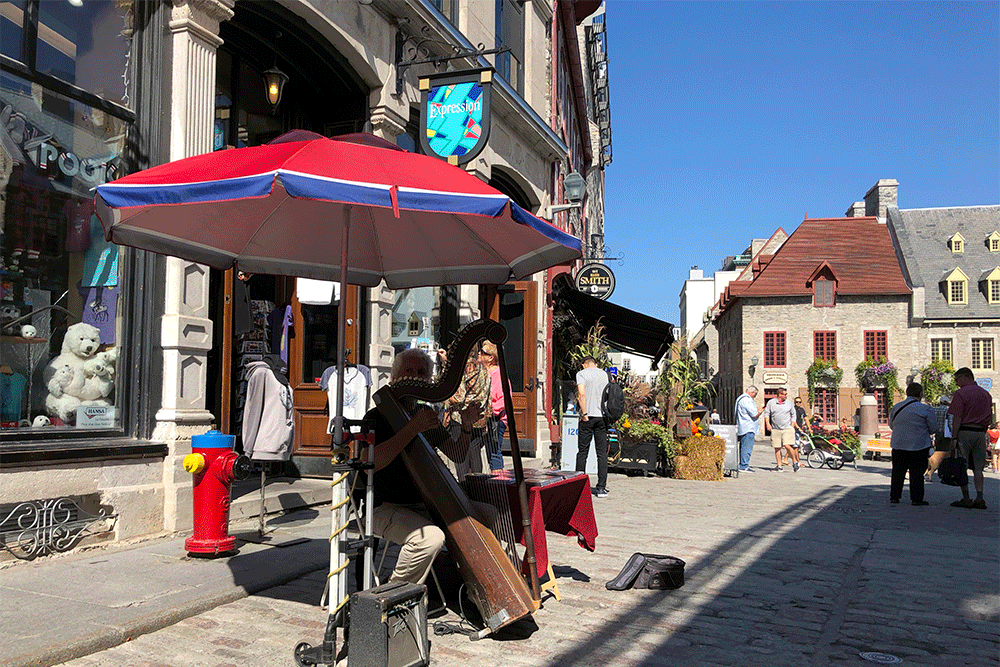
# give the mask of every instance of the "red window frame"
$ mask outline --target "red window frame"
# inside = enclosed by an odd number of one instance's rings
[[[825,278],[818,278],[813,281],[814,303],[814,307],[835,307],[836,282]]]
[[[837,357],[836,331],[814,331],[814,359],[817,358],[827,361],[836,361]]]
[[[837,425],[837,396],[838,390],[834,388],[827,388],[817,387],[815,390],[815,399],[812,407],[814,415],[819,415],[822,424]]]
[[[786,366],[786,331],[775,332],[764,332],[764,367],[783,368]]]
[[[887,347],[887,331],[883,330],[872,330],[870,331],[864,331],[864,340],[863,345],[866,360],[878,360],[882,358],[888,358]]]

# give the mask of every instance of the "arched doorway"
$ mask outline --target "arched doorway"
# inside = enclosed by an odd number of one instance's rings
[[[220,25],[222,43],[217,55],[214,149],[261,145],[295,128],[329,136],[361,131],[368,118],[368,88],[347,63],[309,23],[274,1],[236,2],[233,19]],[[326,396],[318,381],[326,367],[335,364],[338,343],[335,324],[339,307],[345,307],[353,324],[347,331],[347,346],[355,351],[352,361],[359,362],[361,328],[359,320],[361,290],[350,286],[333,303],[304,305],[297,301],[294,279],[276,276],[236,276],[231,272],[211,272],[212,313],[216,323],[213,348],[209,358],[209,407],[224,432],[240,435],[246,383],[243,378],[244,366],[265,353],[284,354],[293,391],[296,439],[293,451],[293,465],[285,472],[322,475],[329,473]],[[276,109],[267,100],[263,72],[277,66],[288,78]],[[250,313],[239,306],[248,301]]]

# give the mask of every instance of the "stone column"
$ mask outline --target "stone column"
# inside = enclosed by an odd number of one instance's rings
[[[369,290],[369,317],[371,322],[368,358],[372,375],[373,391],[387,384],[389,380],[394,353],[391,343],[392,331],[392,311],[395,301],[395,292],[382,284]],[[397,137],[405,133],[406,118],[402,114],[403,110],[387,103],[373,108],[370,120],[373,134],[389,141],[395,142]]]
[[[156,415],[157,424],[153,439],[165,441],[170,448],[164,463],[164,529],[170,532],[191,528],[191,475],[183,471],[180,460],[191,451],[191,435],[208,431],[215,419],[205,408],[207,385],[207,355],[212,346],[213,324],[209,310],[209,271],[207,267],[176,258],[167,258],[166,293],[161,338],[164,364],[162,404]],[[216,65],[216,50],[223,42],[218,36],[220,22],[232,17],[234,0],[174,0],[169,23],[171,88],[170,101],[170,161],[212,151]]]

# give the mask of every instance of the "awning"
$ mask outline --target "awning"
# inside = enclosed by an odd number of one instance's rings
[[[649,316],[597,298],[584,293],[575,288],[569,273],[562,273],[553,278],[553,294],[555,311],[574,321],[583,336],[599,319],[604,329],[607,342],[617,349],[652,358],[651,370],[655,370],[673,342],[673,325]]]

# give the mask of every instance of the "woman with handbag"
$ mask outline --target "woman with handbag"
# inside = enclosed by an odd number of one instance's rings
[[[932,408],[920,400],[923,394],[923,388],[920,383],[912,382],[907,387],[905,400],[892,407],[889,417],[889,425],[891,429],[892,468],[890,492],[890,503],[895,504],[899,503],[905,478],[908,471],[911,505],[922,506],[930,504],[924,498],[924,479],[923,474],[927,465],[927,451],[931,445],[931,437],[937,429],[937,418]]]

